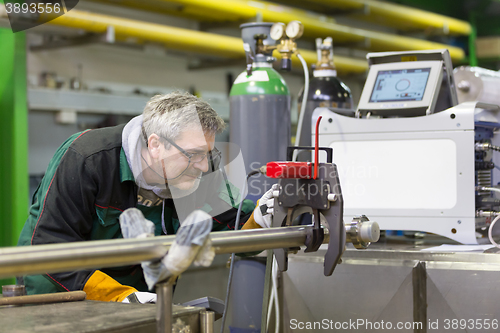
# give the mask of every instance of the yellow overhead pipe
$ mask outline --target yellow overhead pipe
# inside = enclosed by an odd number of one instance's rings
[[[454,46],[403,36],[354,28],[338,24],[331,18],[321,15],[285,6],[263,1],[251,0],[218,0],[214,1],[202,0],[146,0],[135,6],[152,6],[157,3],[162,4],[164,9],[167,4],[172,10],[168,13],[182,15],[207,21],[226,21],[251,20],[260,15],[264,21],[273,22],[282,22],[287,23],[293,20],[300,20],[304,25],[304,35],[315,38],[333,37],[334,43],[352,43],[361,48],[365,48],[374,51],[394,51],[409,50],[448,49],[452,60],[459,61],[466,57],[463,49]],[[100,0],[104,2],[130,4],[130,0],[123,0],[119,2],[107,0]]]
[[[438,14],[397,4],[382,1],[366,0],[307,0],[327,7],[348,10],[364,11],[361,13],[355,13],[349,16],[355,18],[397,28],[401,30],[422,30],[426,31],[439,32],[446,34],[467,35],[471,34],[471,26],[468,22]]]
[[[168,48],[201,54],[229,58],[243,58],[245,54],[241,38],[224,36],[216,34],[150,23],[81,11],[74,9],[61,16],[57,17],[53,14],[41,13],[39,19],[44,22],[51,19],[50,24],[85,30],[94,33],[106,33],[108,27],[113,27],[117,39],[122,40],[134,38],[140,41],[146,41],[160,43]],[[339,73],[365,73],[368,67],[366,61],[338,56],[334,59]],[[317,61],[315,51],[301,51],[305,60],[311,65]],[[295,66],[300,66],[300,62],[294,57]]]
[[[77,10],[74,9],[61,16],[57,17],[53,14],[44,13],[39,15],[39,20],[42,21],[53,19],[48,23],[72,28],[81,29],[95,33],[106,33],[108,26],[114,27],[115,34],[118,39],[135,38],[139,40],[146,40],[161,43],[169,48],[204,54],[229,58],[241,58],[244,52],[242,48],[242,42],[236,43],[237,38],[192,30],[173,27],[134,20],[127,19]]]

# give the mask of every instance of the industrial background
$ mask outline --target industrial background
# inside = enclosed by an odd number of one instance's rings
[[[355,109],[360,98],[368,68],[366,57],[367,52],[448,49],[455,68],[463,65],[478,66],[496,71],[500,69],[500,0],[406,0],[394,1],[338,0],[81,0],[75,8],[54,21],[13,34],[6,13],[0,11],[0,107],[2,118],[0,125],[0,217],[0,246],[14,246],[26,218],[32,194],[43,176],[48,163],[58,146],[73,133],[89,128],[103,127],[125,122],[142,112],[142,108],[151,96],[176,90],[186,90],[208,101],[225,120],[229,121],[229,93],[234,80],[245,68],[245,52],[242,46],[240,24],[250,22],[280,22],[301,21],[304,26],[304,36],[297,41],[300,52],[310,66],[317,62],[315,38],[332,37],[335,64],[339,78],[351,89]],[[298,120],[297,101],[304,82],[301,63],[294,56],[291,72],[281,73],[290,88],[292,105],[292,134]],[[227,141],[230,135],[227,131],[218,140]],[[0,280],[1,285],[13,280]]]

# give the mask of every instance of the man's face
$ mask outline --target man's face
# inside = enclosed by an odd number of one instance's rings
[[[175,187],[181,190],[189,190],[197,183],[203,172],[207,172],[209,168],[207,157],[198,162],[194,162],[195,158],[193,158],[190,164],[188,157],[172,144],[169,149],[165,149],[162,144],[163,150],[160,155],[162,171],[166,178],[168,185]],[[175,144],[189,154],[207,154],[214,146],[215,136],[206,134],[198,128],[196,129],[187,129],[175,140]]]

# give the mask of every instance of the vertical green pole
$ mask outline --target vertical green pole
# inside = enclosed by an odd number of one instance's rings
[[[469,36],[469,65],[472,66],[478,66],[478,61],[476,51],[476,45],[477,31],[476,18],[477,16],[475,12],[472,12],[470,16],[471,32]]]
[[[14,33],[9,29],[0,29],[0,157],[0,247],[15,246],[20,233],[28,214],[29,193],[28,170],[28,118],[27,95],[26,50],[26,36],[24,32]],[[0,280],[1,285],[14,283],[13,279]]]

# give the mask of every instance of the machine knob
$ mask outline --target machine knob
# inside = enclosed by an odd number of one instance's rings
[[[471,85],[469,81],[463,80],[457,84],[457,88],[461,91],[465,92],[469,92],[471,88]]]

